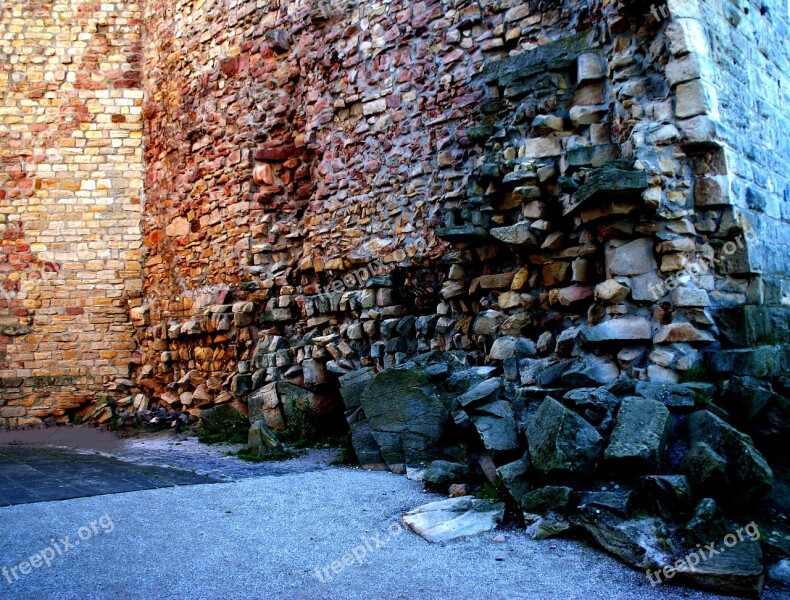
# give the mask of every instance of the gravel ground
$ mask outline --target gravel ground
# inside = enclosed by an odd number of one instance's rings
[[[522,531],[506,530],[504,542],[494,541],[501,531],[436,546],[399,527],[400,514],[437,498],[403,476],[328,466],[337,450],[312,450],[284,462],[251,464],[227,455],[237,446],[205,446],[192,438],[167,432],[123,439],[94,429],[60,428],[13,433],[0,432],[0,443],[56,445],[84,452],[98,452],[136,463],[175,467],[213,476],[228,483],[148,490],[0,508],[0,567],[11,568],[56,543],[62,550],[50,563],[10,582],[0,573],[0,599],[144,599],[357,598],[442,599],[446,598],[613,599],[710,599],[723,597],[678,587],[651,587],[643,573],[634,571],[597,549],[575,540],[530,541]],[[361,561],[343,567],[343,556],[356,551]],[[762,597],[771,600],[787,597],[770,589]],[[77,545],[63,552],[66,535]]]
[[[643,574],[631,570],[601,552],[570,540],[531,542],[521,532],[507,531],[505,542],[495,542],[493,533],[444,545],[431,545],[397,525],[401,513],[434,498],[405,477],[346,468],[329,468],[318,471],[245,479],[237,482],[151,490],[55,502],[0,508],[0,566],[12,567],[67,535],[75,542],[79,528],[98,520],[97,533],[54,559],[50,568],[43,566],[11,584],[0,577],[0,598],[191,598],[232,600],[238,598],[469,598],[648,599],[702,599],[716,596],[674,587],[651,587]],[[363,535],[372,549],[363,559],[322,582],[316,573],[364,543]],[[112,522],[112,531],[105,534],[100,517],[106,514]],[[385,542],[379,549],[373,535]]]

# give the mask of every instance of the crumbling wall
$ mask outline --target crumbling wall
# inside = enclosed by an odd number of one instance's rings
[[[655,10],[643,2],[599,3],[419,3],[412,6],[344,3],[171,5],[148,4],[147,84],[148,204],[145,229],[149,253],[144,297],[134,311],[145,365],[138,375],[144,388],[174,404],[199,414],[190,394],[208,378],[214,393],[199,389],[200,405],[244,397],[262,385],[285,379],[309,386],[358,367],[394,365],[419,350],[464,350],[486,355],[498,336],[530,338],[545,356],[578,343],[609,361],[610,371],[657,382],[677,382],[703,370],[703,351],[723,344],[742,348],[734,330],[743,326],[743,305],[777,304],[783,267],[773,260],[785,237],[782,218],[772,220],[771,242],[759,242],[753,232],[768,221],[740,203],[735,149],[722,133],[742,117],[713,102],[717,85],[725,96],[730,79],[713,63],[724,62],[724,50],[713,51],[712,39],[738,27],[721,21],[725,8],[707,11],[693,3],[672,2]],[[759,310],[761,323],[787,313]],[[782,348],[774,345],[768,353],[782,366]],[[770,118],[781,125],[780,95]],[[774,333],[773,343],[784,341],[786,325]],[[761,189],[778,189],[780,173]],[[775,213],[781,195],[771,195]]]
[[[139,3],[118,0],[106,2],[70,0],[53,4],[34,0],[0,2],[0,89],[3,95],[0,110],[0,360],[0,425],[35,424],[47,417],[68,421],[78,409],[104,396],[118,396],[122,386],[115,381],[127,377],[135,345],[127,300],[141,290],[142,252],[139,224],[142,207],[142,94],[139,69],[140,52]]]

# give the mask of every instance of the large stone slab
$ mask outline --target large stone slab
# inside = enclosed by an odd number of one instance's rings
[[[410,529],[429,542],[446,542],[463,537],[479,535],[494,530],[504,517],[504,504],[476,498],[472,496],[464,496],[425,504],[410,511],[402,517],[402,522]]]
[[[411,364],[384,370],[377,374],[360,397],[362,407],[369,423],[373,437],[379,445],[385,462],[392,468],[400,471],[408,461],[418,461],[431,457],[431,451],[442,436],[449,421],[449,414],[435,388],[429,381],[429,375],[425,369]]]
[[[530,459],[535,468],[544,472],[578,472],[593,469],[601,453],[603,440],[595,428],[574,412],[566,408],[551,397],[547,397],[529,421],[526,432]]]
[[[617,414],[616,424],[604,454],[605,460],[627,467],[649,470],[659,468],[665,448],[670,425],[670,412],[661,402],[639,397],[628,397],[623,399]]]

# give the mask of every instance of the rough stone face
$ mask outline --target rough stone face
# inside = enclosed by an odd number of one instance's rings
[[[669,532],[664,522],[655,517],[624,518],[607,511],[590,507],[579,515],[581,524],[603,548],[628,564],[640,570],[662,568],[666,564],[672,564],[671,558],[675,549],[669,540]]]
[[[597,325],[582,330],[581,334],[583,338],[587,343],[592,344],[612,342],[629,342],[644,341],[652,339],[651,326],[650,322],[646,319],[639,317],[624,317],[626,318],[613,319]]]
[[[518,448],[518,442],[514,415],[510,402],[503,400],[499,400],[483,405],[476,405],[472,407],[467,407],[466,411],[478,432],[486,449],[493,451],[506,451]]]
[[[653,252],[653,242],[649,239],[638,239],[621,246],[613,247],[607,252],[607,271],[612,275],[630,276],[645,274],[656,270],[657,266]]]
[[[442,460],[438,460],[430,463],[423,473],[423,481],[430,484],[439,485],[462,482],[470,476],[470,472],[467,466],[462,464]]]
[[[605,460],[622,465],[647,470],[653,470],[659,467],[663,456],[670,424],[670,412],[662,403],[650,399],[635,397],[628,397],[622,400],[617,414],[616,423],[604,455]]]
[[[531,462],[538,470],[545,472],[577,472],[594,467],[600,455],[604,441],[593,427],[572,411],[564,407],[550,396],[542,404],[527,424],[526,434]]]
[[[743,503],[761,497],[770,491],[773,485],[773,472],[760,452],[754,447],[753,442],[749,436],[740,432],[708,410],[694,412],[689,418],[688,425],[691,444],[706,444],[714,452],[727,461],[726,472],[727,484],[738,490],[738,494],[729,499],[734,503]],[[705,473],[711,472],[707,466]],[[710,464],[710,460],[706,460],[706,464]]]
[[[372,435],[380,447],[382,455],[387,464],[394,468],[430,455],[432,449],[444,432],[449,416],[445,407],[423,369],[411,366],[390,368],[376,375],[362,395],[361,404],[370,426]]]

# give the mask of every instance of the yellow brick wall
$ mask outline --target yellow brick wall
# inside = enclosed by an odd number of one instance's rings
[[[0,268],[0,425],[32,424],[49,415],[62,420],[96,397],[124,393],[115,381],[126,376],[135,345],[127,308],[141,288],[142,241],[139,226],[143,200],[142,113],[143,94],[140,83],[140,3],[124,0],[97,1],[73,0],[45,3],[38,0],[14,0],[0,4]]]

